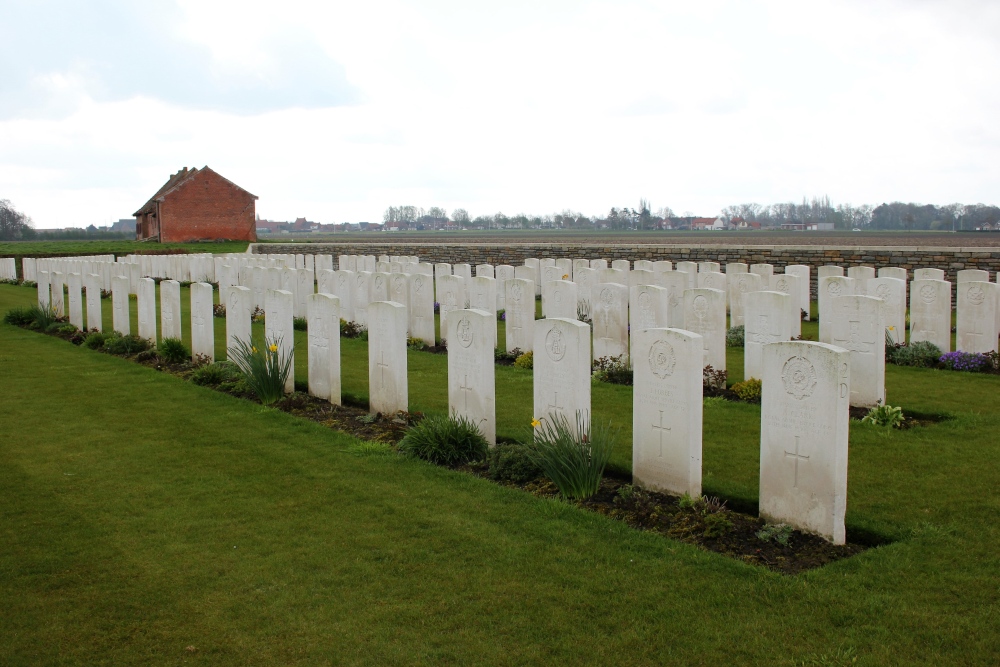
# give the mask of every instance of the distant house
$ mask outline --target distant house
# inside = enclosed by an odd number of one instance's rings
[[[723,230],[727,228],[726,220],[720,216],[715,218],[692,218],[690,224],[691,230]]]
[[[237,240],[256,241],[255,201],[259,198],[205,166],[201,169],[185,167],[173,175],[136,213],[136,239],[164,242],[181,242],[215,240]]]

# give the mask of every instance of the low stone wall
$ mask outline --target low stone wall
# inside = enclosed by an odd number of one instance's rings
[[[814,284],[817,267],[832,264],[846,267],[863,265],[878,268],[889,266],[912,269],[930,267],[944,269],[949,281],[956,282],[957,271],[964,269],[979,269],[1000,272],[1000,248],[896,247],[890,246],[874,247],[767,245],[750,245],[739,247],[730,245],[570,244],[514,243],[509,244],[381,242],[377,243],[323,243],[251,244],[253,253],[294,254],[416,255],[424,262],[521,265],[526,258],[636,259],[683,261],[714,261],[724,265],[729,262],[766,263],[781,269],[788,265],[801,264],[811,266]]]

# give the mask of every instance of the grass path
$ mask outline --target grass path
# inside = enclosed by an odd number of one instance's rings
[[[0,664],[636,664],[851,664],[995,664],[999,651],[1000,500],[998,378],[890,368],[890,401],[917,410],[954,412],[957,418],[925,429],[881,435],[852,427],[848,534],[879,533],[897,541],[798,577],[786,577],[631,529],[558,502],[541,500],[413,460],[354,454],[350,437],[49,337],[0,324],[0,601]],[[736,502],[756,499],[758,408],[742,404],[706,409],[706,488]],[[411,354],[411,395],[431,408],[440,398],[442,356]],[[33,299],[32,290],[0,285],[0,312]],[[508,397],[530,388],[530,375],[517,370]],[[604,401],[628,405],[629,389],[614,387]],[[366,392],[354,377],[351,390]]]

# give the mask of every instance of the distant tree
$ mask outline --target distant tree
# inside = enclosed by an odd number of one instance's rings
[[[0,240],[7,241],[32,239],[36,235],[31,218],[25,214],[17,211],[12,203],[8,200],[0,200]]]
[[[431,207],[427,209],[426,216],[437,219],[447,219],[447,213],[445,209],[438,207]]]
[[[639,229],[644,230],[650,227],[652,219],[650,207],[648,200],[641,198],[639,208],[636,214],[636,223]]]
[[[451,217],[453,222],[462,227],[467,227],[470,223],[470,217],[468,211],[463,208],[458,208],[453,211]]]

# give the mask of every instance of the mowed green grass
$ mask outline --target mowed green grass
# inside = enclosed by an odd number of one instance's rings
[[[89,255],[117,253],[121,254],[154,252],[164,250],[185,250],[191,253],[216,253],[245,252],[249,243],[244,241],[233,241],[214,243],[144,243],[126,240],[70,240],[66,241],[38,241],[0,242],[0,257],[46,254],[53,256],[70,254]],[[18,261],[18,270],[22,269]]]
[[[730,664],[991,665],[998,656],[1000,541],[998,378],[889,367],[889,402],[914,410],[952,413],[955,418],[930,427],[887,434],[852,425],[848,514],[849,537],[893,540],[857,557],[789,578],[626,527],[559,502],[546,501],[413,460],[354,455],[349,436],[40,334],[0,325],[0,425],[0,664]],[[705,410],[705,490],[739,504],[757,501],[759,407],[740,404],[711,405]],[[409,376],[413,409],[444,410],[446,357],[412,352]],[[498,367],[498,418],[512,433],[530,414],[530,372]],[[600,386],[594,392],[595,413],[625,427],[631,422],[630,388]],[[361,396],[367,392],[363,341],[344,341],[344,388]],[[32,289],[0,285],[0,312],[35,300]],[[628,468],[627,444],[620,444],[616,464]],[[303,359],[296,358],[298,378],[305,379]]]

